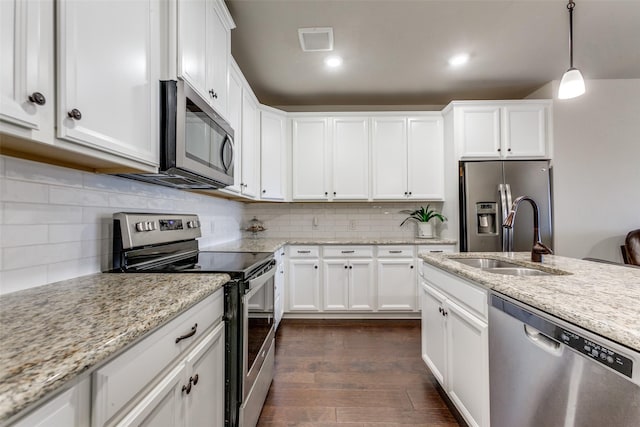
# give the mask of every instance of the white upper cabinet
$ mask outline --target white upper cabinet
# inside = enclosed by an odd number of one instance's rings
[[[0,26],[1,30],[0,45],[0,81],[0,131],[50,144],[54,136],[54,65],[53,58],[54,46],[53,37],[54,11],[53,0],[32,1],[4,0],[0,2]]]
[[[261,167],[261,199],[268,200],[285,200],[286,192],[286,149],[286,117],[284,112],[277,112],[271,109],[262,109],[261,114],[261,145],[260,149]]]
[[[155,1],[114,2],[103,0],[90,2],[80,1],[57,1],[57,22],[58,44],[57,131],[58,137],[99,150],[131,158],[150,165],[158,165],[158,82],[160,78],[160,44],[162,39],[160,30],[159,3]]]
[[[372,199],[377,200],[443,200],[444,186],[443,125],[442,117],[437,113],[429,116],[403,117],[376,117],[372,119],[372,156],[373,190]]]
[[[324,117],[315,117],[311,118],[297,118],[292,120],[292,184],[293,192],[292,196],[294,200],[328,200],[329,191],[326,177],[327,167],[327,156],[326,149],[328,138],[328,119]]]
[[[551,134],[551,100],[524,100],[522,101],[470,101],[454,102],[445,111],[445,115],[453,111],[454,117],[454,139],[458,149],[460,158],[486,158],[499,159],[522,158],[544,158],[551,157],[552,138]]]
[[[225,188],[225,190],[237,193],[241,192],[242,149],[242,103],[243,81],[241,73],[233,61],[229,69],[228,100],[228,114],[229,122],[234,131],[234,184]]]
[[[254,99],[249,91],[243,89],[242,106],[242,140],[241,149],[242,165],[241,170],[242,178],[240,183],[243,195],[254,198],[258,196],[259,190],[260,166],[260,142],[259,137],[260,119],[259,115],[258,104]]]
[[[189,82],[200,95],[210,103],[217,112],[226,117],[228,113],[228,76],[230,49],[230,31],[235,25],[226,7],[221,0],[178,0],[178,76]]]
[[[331,119],[332,127],[332,188],[331,197],[335,200],[341,199],[352,200],[367,200],[369,196],[369,119],[365,117],[336,117]]]

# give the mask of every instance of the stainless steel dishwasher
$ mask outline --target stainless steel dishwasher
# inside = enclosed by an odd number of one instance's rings
[[[640,426],[640,355],[634,351],[537,310],[498,295],[491,294],[489,314],[490,374],[490,418],[492,427],[636,427]]]

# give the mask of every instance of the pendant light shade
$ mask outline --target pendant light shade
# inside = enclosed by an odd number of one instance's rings
[[[585,85],[583,77],[580,71],[573,66],[573,9],[575,8],[575,4],[573,0],[569,0],[567,7],[569,12],[570,34],[570,67],[564,74],[561,81],[558,94],[558,99],[568,99],[577,97],[585,93]]]

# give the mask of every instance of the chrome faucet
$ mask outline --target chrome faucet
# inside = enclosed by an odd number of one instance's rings
[[[533,207],[534,215],[533,219],[534,221],[534,238],[531,256],[531,262],[542,262],[542,254],[553,254],[553,251],[541,242],[539,227],[539,210],[535,201],[528,196],[521,196],[514,200],[511,210],[503,223],[503,227],[512,230],[518,207],[521,202],[525,200],[529,202]]]

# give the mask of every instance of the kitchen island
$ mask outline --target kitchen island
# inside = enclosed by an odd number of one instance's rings
[[[221,288],[230,278],[225,274],[96,274],[47,285],[5,295],[0,300],[0,424],[19,412],[29,408],[81,378],[85,378],[94,370],[116,356],[136,342]]]
[[[454,254],[420,253],[420,258],[427,263],[550,314],[619,343],[636,351],[640,351],[640,269],[551,255],[545,256],[542,263],[531,263],[529,253],[458,253]],[[512,262],[524,266],[543,270],[553,274],[542,276],[514,276],[488,273],[479,269],[457,262],[455,258],[482,258],[480,257]]]

